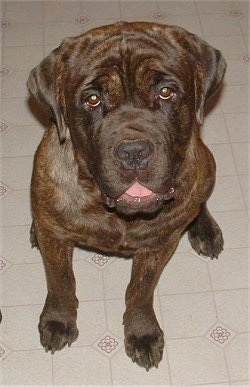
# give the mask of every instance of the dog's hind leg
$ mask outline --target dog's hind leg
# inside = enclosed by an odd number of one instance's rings
[[[191,244],[194,250],[199,254],[212,258],[217,258],[223,249],[224,242],[222,233],[220,228],[212,216],[207,208],[206,204],[203,204],[200,212],[194,220],[188,227],[188,237]]]

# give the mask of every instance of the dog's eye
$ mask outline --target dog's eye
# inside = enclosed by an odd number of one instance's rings
[[[100,97],[96,94],[92,94],[94,95],[90,95],[86,100],[86,104],[90,107],[93,107],[94,108],[100,105],[101,101]]]
[[[168,87],[164,87],[160,89],[159,96],[161,99],[166,100],[170,99],[174,94],[174,93],[173,89],[172,89]]]

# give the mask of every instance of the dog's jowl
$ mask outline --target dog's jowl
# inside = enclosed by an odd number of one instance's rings
[[[76,286],[72,265],[72,253],[75,245],[110,254],[127,257],[133,260],[131,279],[126,292],[126,309],[123,317],[126,353],[133,361],[146,368],[157,367],[162,357],[164,344],[163,333],[156,319],[153,307],[154,290],[164,268],[174,251],[183,232],[187,230],[190,243],[197,253],[213,258],[219,255],[223,247],[223,238],[219,227],[207,209],[206,203],[213,190],[215,179],[215,163],[212,155],[200,139],[199,132],[203,122],[205,103],[220,86],[226,66],[221,53],[196,36],[178,27],[139,22],[135,23],[119,23],[95,29],[80,36],[66,39],[32,71],[28,80],[28,87],[31,93],[45,109],[50,121],[35,156],[31,190],[33,224],[31,231],[32,244],[38,246],[43,257],[47,279],[48,293],[40,319],[39,328],[42,346],[53,353],[75,341],[78,335]]]

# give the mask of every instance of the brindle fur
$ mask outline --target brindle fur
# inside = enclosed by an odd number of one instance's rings
[[[76,340],[78,333],[76,324],[78,301],[75,294],[76,287],[72,266],[72,253],[75,245],[111,254],[132,258],[133,262],[131,277],[126,293],[126,310],[124,314],[125,350],[132,360],[147,369],[157,367],[162,357],[164,344],[163,333],[156,319],[153,308],[154,291],[163,270],[174,251],[183,232],[187,230],[191,244],[198,253],[214,258],[218,256],[223,247],[222,233],[206,207],[206,203],[213,190],[215,179],[215,164],[212,154],[200,139],[199,130],[202,123],[205,102],[217,89],[221,83],[225,69],[225,63],[221,54],[194,35],[178,27],[158,25],[151,23],[119,23],[93,30],[81,36],[64,40],[61,46],[55,50],[31,73],[28,83],[29,90],[45,107],[51,118],[51,123],[46,130],[35,156],[31,190],[33,222],[31,234],[32,245],[38,245],[43,257],[47,278],[48,294],[40,319],[39,328],[42,345],[53,353]],[[153,150],[152,158],[147,168],[134,172],[125,170],[115,161],[114,150],[123,139],[132,141],[140,138],[149,141]],[[165,194],[172,185],[175,190],[174,197],[138,208],[106,198],[118,198],[136,178],[156,193]],[[157,100],[155,87],[166,79],[173,73],[178,87],[178,96],[171,102]],[[103,106],[97,109],[90,109],[85,103],[90,88],[92,93],[102,90]],[[108,208],[111,200],[115,208]]]

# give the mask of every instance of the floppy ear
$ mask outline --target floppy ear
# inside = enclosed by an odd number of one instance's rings
[[[199,124],[203,124],[204,112],[204,107],[206,102],[217,90],[221,84],[226,68],[226,64],[225,60],[222,55],[221,52],[212,47],[202,40],[195,36],[196,43],[199,49],[199,56],[195,55],[194,57],[195,63],[194,84],[195,90],[195,108],[197,121]]]
[[[49,114],[51,119],[57,126],[59,138],[62,143],[65,139],[67,128],[64,115],[62,108],[62,102],[63,96],[58,95],[61,93],[57,90],[57,61],[59,49],[56,49],[50,53],[37,67],[32,70],[29,76],[27,83],[28,88],[31,94],[42,104],[45,109]]]

